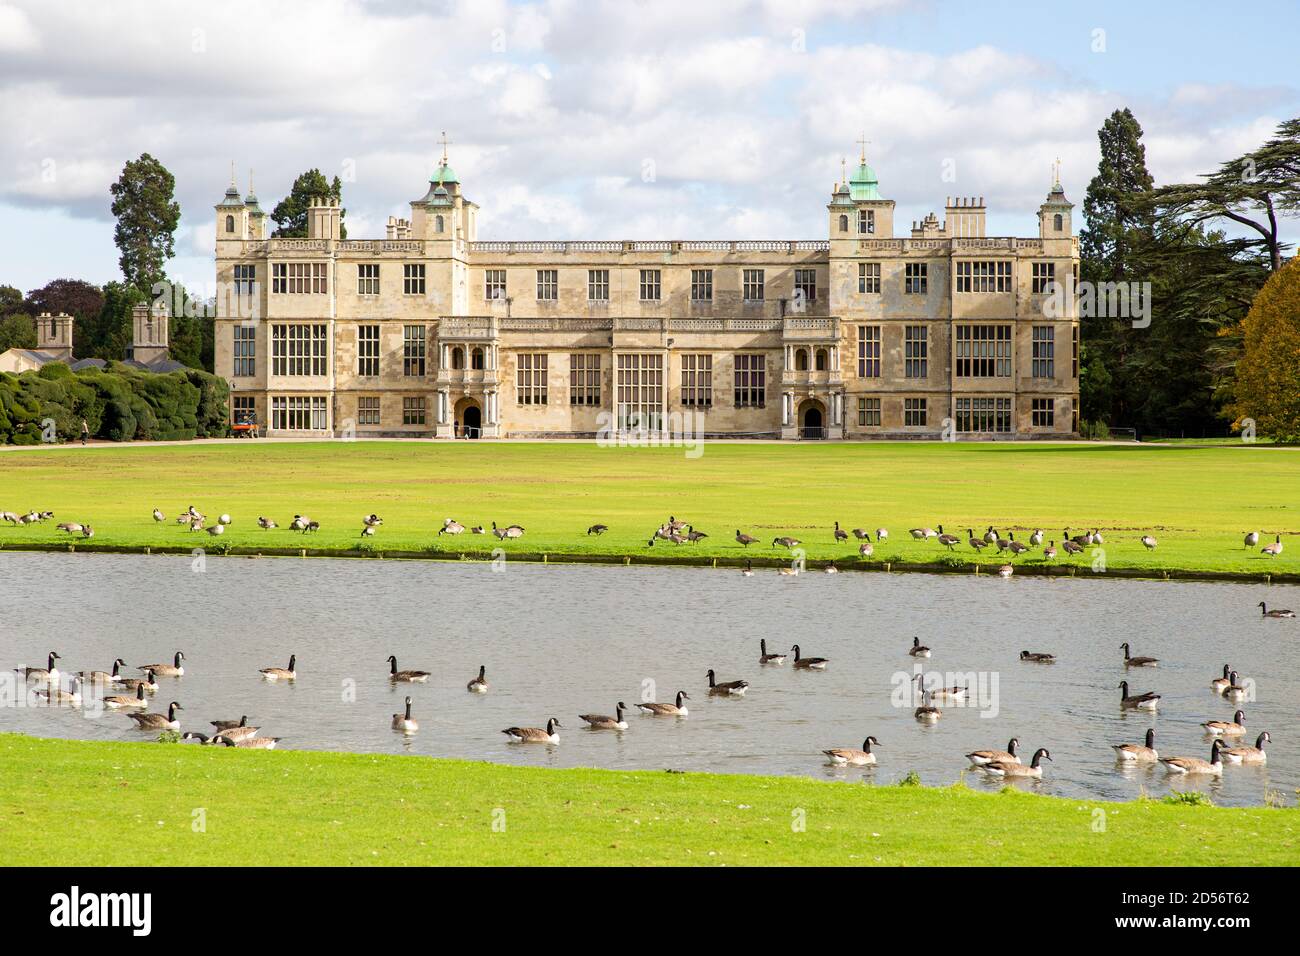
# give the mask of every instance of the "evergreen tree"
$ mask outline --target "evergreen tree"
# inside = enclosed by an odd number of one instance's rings
[[[117,220],[114,237],[120,252],[120,268],[127,283],[148,294],[153,284],[165,278],[165,264],[174,254],[174,236],[180,217],[180,207],[174,199],[175,177],[157,160],[145,152],[136,160],[126,162],[120,177],[111,188],[113,198],[112,211]]]
[[[329,197],[341,201],[342,180],[336,175],[332,182],[327,181],[319,169],[314,168],[299,175],[293,184],[290,193],[274,207],[270,218],[277,224],[272,236],[288,238],[305,238],[308,232],[307,221],[307,210],[313,199],[320,197]],[[340,238],[346,238],[345,209],[340,208]]]

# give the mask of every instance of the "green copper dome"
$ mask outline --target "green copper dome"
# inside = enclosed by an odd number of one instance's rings
[[[878,188],[878,180],[872,168],[863,160],[849,179],[850,189],[850,195],[853,200],[873,200],[880,199]]]
[[[440,186],[449,183],[459,184],[459,180],[454,172],[444,159],[435,171],[430,178],[430,183],[435,184]]]

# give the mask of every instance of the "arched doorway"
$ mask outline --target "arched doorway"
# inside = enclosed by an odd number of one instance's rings
[[[821,402],[810,398],[800,406],[799,415],[800,437],[806,439],[822,439],[826,438],[825,419],[825,408]]]
[[[480,438],[482,434],[482,408],[476,400],[464,397],[457,405],[455,411],[455,431],[456,437],[474,439]]]

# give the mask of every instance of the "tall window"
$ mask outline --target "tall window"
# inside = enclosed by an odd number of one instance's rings
[[[256,408],[254,396],[249,395],[237,395],[232,397],[232,423],[253,422],[256,417]]]
[[[236,296],[245,297],[251,297],[254,293],[256,269],[254,265],[235,265],[233,274]]]
[[[712,406],[712,356],[707,354],[683,354],[681,358],[682,364],[681,403],[684,407],[699,408],[708,408]]]
[[[546,405],[548,401],[547,376],[548,368],[548,355],[544,353],[522,353],[517,356],[516,404],[521,406],[530,405]]]
[[[328,349],[327,328],[325,324],[276,324],[272,325],[272,346],[273,374],[279,376],[322,376],[326,374]]]
[[[309,430],[320,431],[326,429],[326,398],[322,396],[273,396],[271,400],[272,414],[272,428],[278,430]]]
[[[576,406],[599,406],[601,402],[601,358],[600,354],[576,353],[570,355],[570,404]]]
[[[873,210],[860,209],[858,212],[858,232],[861,234],[874,234],[875,230],[875,218]]]
[[[424,325],[405,325],[403,331],[403,375],[410,377],[421,377],[426,375],[426,331]]]
[[[1037,378],[1054,378],[1054,327],[1049,325],[1043,326],[1034,326],[1032,330],[1032,377]]]
[[[404,396],[403,401],[403,425],[417,425],[422,426],[426,424],[426,401],[424,396]]]
[[[734,396],[734,405],[738,408],[752,407],[757,408],[765,408],[766,390],[765,356],[761,354],[736,354],[735,359]]]
[[[858,326],[858,376],[864,378],[880,378],[881,336],[881,326]]]
[[[1011,399],[1000,397],[968,397],[956,399],[956,427],[958,432],[989,432],[1006,433],[1011,431]]]
[[[1011,325],[957,325],[956,330],[956,375],[960,377],[1009,377],[1011,373]]]
[[[1011,263],[1007,261],[959,261],[955,265],[956,286],[955,291],[961,293],[999,293],[1011,291]]]
[[[486,269],[485,274],[485,299],[489,301],[502,300],[506,299],[506,269]]]
[[[1071,370],[1072,378],[1077,380],[1079,376],[1079,328],[1077,324],[1072,327],[1072,357]]]
[[[1051,286],[1055,279],[1055,262],[1040,262],[1034,261],[1032,265],[1032,294],[1043,294],[1051,291]]]
[[[380,425],[380,396],[375,396],[358,396],[357,419],[357,425]]]
[[[858,425],[864,427],[877,427],[881,425],[881,402],[880,398],[864,397],[859,397],[857,405],[858,419]]]
[[[619,431],[658,431],[662,429],[664,388],[663,355],[659,353],[621,353],[617,356],[616,383],[617,418]]]
[[[928,330],[926,326],[920,325],[910,325],[905,327],[905,378],[928,378]]]
[[[881,267],[879,262],[859,262],[858,267],[858,293],[880,294]]]
[[[1054,214],[1054,230],[1060,233],[1063,229],[1063,214]]]
[[[321,294],[327,292],[326,263],[284,262],[272,263],[272,292],[282,294]]]
[[[816,301],[816,271],[812,269],[794,269],[794,290],[796,300],[802,299],[803,303],[810,303]]]
[[[904,427],[923,427],[927,425],[927,398],[904,398]]]
[[[640,301],[659,301],[661,297],[661,272],[657,269],[641,269],[640,274]]]
[[[692,269],[691,274],[691,300],[695,302],[711,302],[713,298],[713,269]]]
[[[746,269],[742,271],[743,289],[743,299],[747,302],[762,302],[764,298],[764,270],[758,269]]]
[[[588,300],[593,301],[599,301],[603,302],[609,300],[609,270],[601,269],[588,271]]]
[[[845,214],[841,214],[839,217],[839,230],[842,234],[848,232],[849,222],[849,217]]]
[[[421,264],[404,264],[404,276],[403,291],[405,295],[424,295],[426,290],[425,281],[426,276],[425,265]]]
[[[906,263],[905,268],[905,283],[904,292],[908,294],[927,294],[928,278],[928,263]]]
[[[551,269],[539,269],[537,273],[537,300],[542,301],[556,301],[558,297],[558,271]]]
[[[471,370],[485,370],[485,353],[483,348],[479,347],[474,347],[471,352],[470,363]]]
[[[250,377],[255,375],[255,326],[234,325],[233,353],[234,363],[233,373],[234,377]]]
[[[1050,399],[1031,399],[1031,421],[1033,427],[1054,428],[1054,418],[1055,400]]]
[[[357,293],[361,296],[376,296],[380,294],[379,277],[379,264],[375,263],[358,264],[358,284]]]
[[[380,327],[374,324],[358,325],[357,334],[357,375],[364,377],[377,377],[380,373],[379,345],[380,337]]]

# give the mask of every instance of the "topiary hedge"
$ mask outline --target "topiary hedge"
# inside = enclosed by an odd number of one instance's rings
[[[75,373],[64,363],[50,363],[39,370],[20,373],[0,373],[0,443],[36,444],[51,437],[60,441],[80,439],[81,422],[84,418],[93,437],[117,441],[146,440],[186,440],[198,437],[217,437],[227,435],[228,386],[223,379],[200,370],[188,369],[162,374],[144,371],[112,361],[102,369],[94,366]]]

